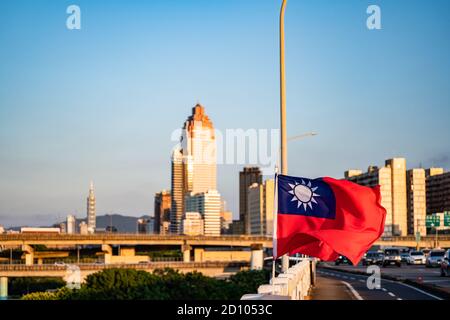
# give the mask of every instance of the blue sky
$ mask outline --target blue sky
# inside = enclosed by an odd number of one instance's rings
[[[73,212],[82,218],[85,214],[85,199],[91,178],[95,182],[99,214],[115,212],[132,215],[153,214],[153,193],[170,186],[170,153],[173,143],[170,139],[171,132],[180,127],[197,101],[202,103],[218,129],[278,128],[278,15],[280,0],[204,0],[100,1],[10,0],[2,2],[0,16],[0,224],[49,224]],[[450,111],[450,36],[450,1],[358,0],[289,0],[286,18],[286,39],[288,128],[289,136],[317,130],[317,137],[290,143],[289,148],[290,174],[311,177],[326,176],[341,177],[347,168],[366,168],[371,164],[383,165],[385,159],[396,156],[406,156],[408,166],[441,166],[450,169],[449,127]],[[238,172],[241,166],[220,165],[218,169],[219,189],[236,217],[238,213]],[[382,30],[369,31],[366,26],[368,4],[379,4],[382,14]],[[81,30],[68,30],[66,9],[72,3],[81,7]]]

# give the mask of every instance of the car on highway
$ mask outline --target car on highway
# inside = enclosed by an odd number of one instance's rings
[[[383,253],[376,251],[370,251],[368,252],[367,252],[362,261],[362,265],[364,266],[373,265],[381,265],[383,261],[384,256]]]
[[[55,262],[54,265],[59,267],[63,267],[67,265],[63,262],[57,261],[59,262]]]
[[[385,267],[389,265],[396,265],[397,267],[401,267],[401,259],[400,250],[395,248],[388,248],[384,250],[384,255],[383,259],[382,266]]]
[[[426,263],[426,259],[425,254],[421,251],[410,251],[406,261],[408,265],[419,264],[419,265],[423,265]]]
[[[340,255],[335,261],[335,265],[346,264],[352,265],[352,263],[347,257]]]
[[[401,255],[401,262],[407,263],[409,255],[409,252],[401,252],[400,257]]]
[[[450,249],[448,250],[447,250],[445,254],[444,259],[441,263],[440,270],[441,268],[441,276],[450,276]]]
[[[426,260],[426,267],[440,267],[441,263],[444,259],[445,254],[445,250],[440,249],[431,250]]]

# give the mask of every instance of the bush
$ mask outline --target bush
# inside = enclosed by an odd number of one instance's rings
[[[233,276],[228,280],[221,280],[205,276],[197,272],[191,272],[184,274],[172,269],[164,269],[156,270],[152,273],[130,269],[107,269],[88,276],[85,282],[79,290],[70,290],[66,288],[61,289],[54,293],[45,292],[26,295],[22,299],[31,300],[218,300],[238,300],[243,294],[255,292],[260,285],[269,281],[268,271],[242,271]]]

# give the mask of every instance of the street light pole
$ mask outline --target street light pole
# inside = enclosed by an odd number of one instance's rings
[[[287,0],[283,0],[280,15],[280,112],[281,146],[281,174],[287,175],[288,171],[287,150],[287,139],[286,116],[286,84],[285,61],[285,29],[284,25],[286,5],[287,5]],[[286,272],[289,267],[289,256],[285,254],[282,258],[282,272]]]

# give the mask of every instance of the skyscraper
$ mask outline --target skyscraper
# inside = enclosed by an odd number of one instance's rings
[[[236,232],[241,233],[247,233],[249,229],[249,217],[247,212],[248,208],[248,188],[255,183],[262,184],[262,173],[258,167],[246,167],[240,172],[239,177],[239,226],[241,230],[237,230]],[[233,223],[236,224],[236,222]]]
[[[154,230],[155,234],[165,234],[169,231],[165,229],[165,222],[170,222],[171,198],[171,192],[164,190],[160,192],[155,194],[154,201]]]
[[[96,228],[96,201],[94,191],[94,186],[92,180],[91,182],[89,191],[89,195],[87,199],[87,225],[88,233],[94,233]]]
[[[175,149],[172,154],[171,165],[171,199],[170,220],[170,224],[169,228],[171,233],[180,233],[181,229],[181,220],[183,216],[184,210],[184,197],[185,193],[184,176],[183,155],[181,149]]]
[[[172,201],[170,219],[170,229],[172,233],[181,233],[181,222],[185,209],[185,196],[202,193],[206,193],[211,190],[216,190],[216,144],[214,128],[212,122],[206,114],[203,106],[198,104],[192,109],[192,113],[188,118],[184,124],[180,140],[180,144],[179,148],[175,149],[172,154],[172,177],[171,181],[172,193]]]

